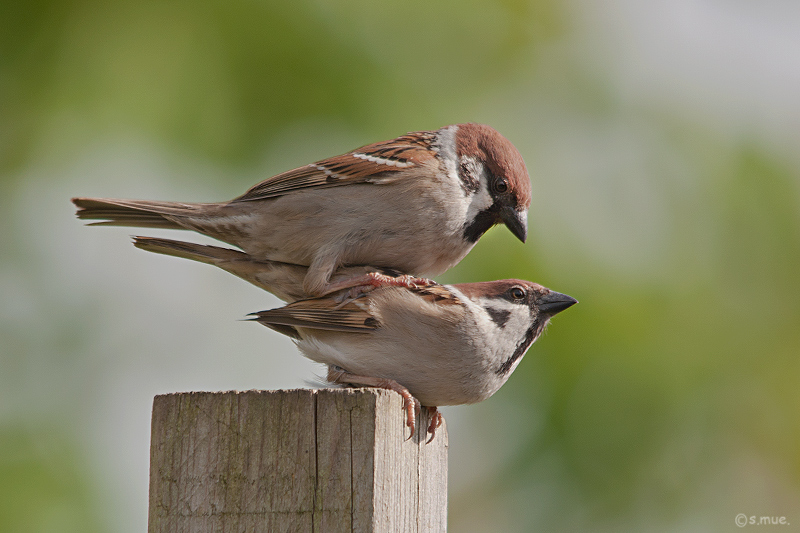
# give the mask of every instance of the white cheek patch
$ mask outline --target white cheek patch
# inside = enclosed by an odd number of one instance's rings
[[[438,131],[436,146],[439,152],[439,160],[445,167],[450,184],[456,184],[464,197],[469,198],[466,208],[459,215],[460,219],[468,222],[473,221],[480,212],[489,208],[494,202],[488,190],[486,171],[481,163],[471,156],[463,156],[459,158],[456,148],[456,134],[459,126],[449,126]],[[458,169],[463,163],[477,182],[471,185],[463,183]],[[458,202],[459,207],[465,203]]]
[[[480,168],[478,190],[473,195],[467,211],[467,220],[474,220],[479,213],[491,207],[494,202],[494,200],[488,190],[488,178],[484,169],[483,166],[476,162],[475,164]]]
[[[515,305],[516,309],[511,315],[504,330],[508,339],[512,342],[518,342],[525,334],[532,323],[530,312],[530,309],[525,305]]]
[[[458,183],[460,179],[457,171],[458,157],[456,151],[456,143],[455,138],[458,126],[449,126],[438,131],[436,148],[439,153],[440,161],[444,164],[448,177],[452,183]]]
[[[479,309],[477,314],[479,325],[488,337],[495,338],[496,346],[515,347],[531,325],[532,321],[529,306],[522,304],[516,304],[507,300],[480,298],[476,302]],[[497,322],[502,321],[502,326]]]
[[[472,156],[462,155],[459,161],[460,171],[459,175],[461,179],[462,185],[467,192],[477,193],[481,191],[481,183],[486,180],[483,164],[479,162],[476,158]]]

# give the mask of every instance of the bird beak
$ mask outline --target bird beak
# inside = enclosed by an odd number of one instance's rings
[[[527,237],[527,211],[518,211],[509,206],[501,208],[499,215],[500,218],[503,222],[516,237],[524,243]]]
[[[550,293],[537,299],[536,304],[540,313],[550,317],[570,307],[578,302],[577,300],[567,295],[551,291]]]

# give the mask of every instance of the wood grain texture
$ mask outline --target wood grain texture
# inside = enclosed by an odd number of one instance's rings
[[[430,421],[426,412],[417,418],[418,433],[408,441],[400,395],[377,388],[167,394],[154,398],[151,445],[149,533],[190,532],[437,532],[446,530],[447,486],[447,430],[443,424],[432,443],[425,444],[424,429]]]

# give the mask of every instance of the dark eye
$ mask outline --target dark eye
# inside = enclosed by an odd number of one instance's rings
[[[495,179],[492,185],[494,192],[500,194],[507,192],[509,187],[505,178],[500,177]]]
[[[523,288],[519,287],[512,287],[509,291],[510,296],[515,300],[522,300],[526,297],[526,293]]]

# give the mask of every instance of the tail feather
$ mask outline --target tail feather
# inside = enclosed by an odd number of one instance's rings
[[[221,262],[232,261],[248,262],[253,260],[248,255],[241,251],[209,245],[205,245],[188,242],[159,238],[136,236],[134,240],[134,246],[146,251],[188,259],[211,265],[217,265]]]
[[[188,215],[197,209],[197,204],[183,204],[167,202],[87,198],[73,198],[72,202],[78,207],[76,214],[79,219],[88,220],[100,220],[89,225],[130,226],[169,229],[186,229],[171,217]]]
[[[250,283],[255,285],[285,301],[293,301],[308,297],[302,289],[303,280],[307,272],[307,266],[298,265],[266,260],[257,260],[245,253],[238,250],[209,245],[205,245],[168,239],[136,236],[133,243],[137,248],[151,252],[188,259],[218,267]]]
[[[284,301],[292,302],[313,297],[303,290],[303,283],[308,271],[307,266],[263,259],[259,260],[244,252],[233,249],[162,238],[135,236],[132,243],[138,248],[150,252],[187,259],[215,266],[273,294]],[[342,267],[335,272],[330,281],[334,285],[343,281],[363,278],[370,273],[379,272],[391,277],[398,277],[399,272],[363,265],[359,266]],[[341,296],[349,294],[351,286],[347,284],[344,289],[336,294]],[[291,336],[289,332],[279,328],[273,328]]]

